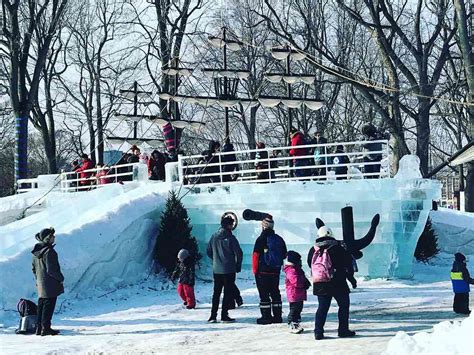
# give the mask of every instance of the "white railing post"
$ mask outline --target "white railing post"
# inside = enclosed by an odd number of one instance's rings
[[[222,167],[221,155],[222,154],[218,153],[219,163],[219,175],[220,181],[218,182],[222,183],[223,182]]]
[[[179,154],[178,157],[178,180],[180,184],[184,184],[183,164],[183,156]]]
[[[269,182],[271,182],[271,176],[272,170],[271,172],[272,167],[271,169],[271,164],[269,151],[267,148],[267,158],[268,170],[269,168],[268,174]]]

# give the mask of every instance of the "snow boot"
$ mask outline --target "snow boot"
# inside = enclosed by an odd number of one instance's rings
[[[51,335],[52,336],[57,335],[61,332],[59,330],[55,330],[51,328],[47,328],[49,329],[43,329],[41,333],[41,336],[47,336]]]
[[[346,338],[355,336],[356,334],[356,332],[354,331],[352,331],[348,329],[344,331],[338,331],[338,336],[342,338]]]
[[[273,315],[272,319],[272,323],[279,324],[283,322],[282,315],[282,303],[272,303],[271,306],[272,311]]]
[[[217,317],[215,315],[211,315],[209,319],[208,318],[208,323],[217,323]]]
[[[315,333],[315,340],[320,340],[324,339],[324,334],[322,333]]]
[[[291,322],[289,326],[290,330],[290,333],[295,334],[299,334],[303,332],[304,330],[299,323],[293,322]]]
[[[257,319],[257,324],[264,325],[270,324],[272,323],[271,304],[268,302],[264,302],[260,303],[260,312],[261,310],[262,317]]]
[[[40,336],[42,332],[42,328],[41,325],[37,325],[35,333],[36,335]]]
[[[231,318],[227,315],[222,315],[221,317],[221,321],[224,323],[231,323],[235,322],[235,319]]]
[[[237,305],[238,308],[242,307],[242,306],[244,303],[241,297],[240,299],[236,301]]]

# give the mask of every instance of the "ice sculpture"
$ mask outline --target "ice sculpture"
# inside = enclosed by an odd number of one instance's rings
[[[360,275],[372,277],[391,277],[408,278],[412,276],[413,256],[417,241],[425,225],[433,201],[440,198],[441,185],[438,181],[420,178],[419,163],[417,156],[406,156],[401,159],[399,172],[394,178],[386,179],[335,180],[322,182],[312,181],[301,182],[297,181],[262,184],[258,183],[199,189],[194,189],[185,195],[182,201],[187,208],[193,225],[193,232],[200,243],[202,251],[211,235],[220,227],[220,216],[226,211],[232,211],[239,215],[246,209],[267,212],[273,216],[276,232],[284,238],[289,250],[293,249],[305,256],[317,237],[314,221],[317,216],[337,235],[343,235],[339,210],[347,206],[352,206],[354,211],[354,229],[357,236],[364,235],[371,225],[372,216],[380,213],[380,223],[372,243],[364,249],[364,256],[358,263]],[[244,254],[244,267],[250,267],[252,248],[261,228],[259,224],[242,220],[233,232],[240,241]]]
[[[353,216],[353,211],[352,207],[348,206],[341,209],[342,231],[343,241],[347,249],[355,259],[360,259],[363,255],[361,250],[369,246],[375,237],[376,229],[380,221],[380,215],[376,214],[372,219],[369,231],[367,233],[365,236],[359,239],[355,239]],[[317,230],[326,224],[320,219],[316,218],[315,222]]]

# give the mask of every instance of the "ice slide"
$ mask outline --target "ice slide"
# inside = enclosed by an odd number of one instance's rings
[[[161,213],[168,189],[165,183],[154,184],[134,182],[124,185],[112,184],[94,191],[66,194],[57,191],[49,193],[43,203],[44,209],[40,212],[0,227],[0,308],[5,309],[13,309],[19,297],[35,298],[35,284],[31,269],[31,249],[36,242],[34,235],[46,227],[53,226],[57,232],[57,249],[65,279],[66,293],[79,296],[86,290],[99,287],[106,289],[122,284],[136,281],[141,278],[151,265],[151,255]],[[17,198],[21,206],[24,197],[19,194]],[[14,197],[9,204],[14,207]]]

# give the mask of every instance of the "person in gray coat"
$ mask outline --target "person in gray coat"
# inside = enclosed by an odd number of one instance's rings
[[[231,233],[234,221],[231,217],[226,217],[221,220],[221,227],[211,238],[208,244],[207,251],[208,257],[212,259],[213,265],[214,289],[212,300],[212,304],[211,315],[208,322],[213,323],[217,322],[217,314],[219,306],[222,289],[224,290],[224,295],[222,305],[221,318],[222,322],[233,322],[236,320],[229,317],[228,312],[229,305],[233,295],[233,286],[235,283],[236,273],[240,272],[242,263],[243,253],[236,237]]]
[[[37,324],[36,335],[46,336],[47,335],[56,335],[60,332],[51,328],[51,321],[58,296],[64,292],[63,282],[65,278],[61,272],[57,253],[54,249],[55,236],[55,232],[54,228],[45,228],[34,237],[39,241],[34,247],[32,251],[33,256],[32,265],[32,271],[35,276],[38,295],[38,320]]]

